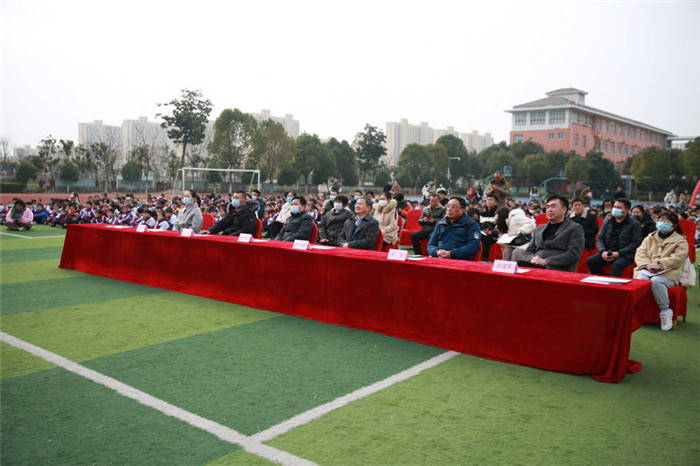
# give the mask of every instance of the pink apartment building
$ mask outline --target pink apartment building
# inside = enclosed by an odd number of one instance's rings
[[[667,147],[667,139],[673,135],[671,132],[602,110],[585,105],[585,98],[587,92],[573,88],[564,88],[545,93],[548,97],[515,106],[506,112],[512,113],[512,129],[510,139],[510,144],[531,140],[542,145],[546,151],[555,150],[575,151],[582,155],[593,149],[601,152],[620,168],[626,160],[648,146]]]

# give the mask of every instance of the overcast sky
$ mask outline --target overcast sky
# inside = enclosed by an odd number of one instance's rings
[[[453,125],[458,131],[491,132],[497,142],[508,137],[511,116],[503,111],[515,105],[543,97],[546,91],[571,86],[590,92],[585,103],[683,135],[700,135],[700,2],[609,2],[385,1],[319,2],[302,1],[149,1],[2,0],[0,35],[2,41],[0,134],[16,145],[35,144],[46,135],[77,140],[77,122],[98,120],[117,125],[124,119],[146,116],[153,119],[158,110],[155,104],[177,97],[181,88],[199,89],[214,103],[213,119],[225,108],[238,108],[249,113],[269,108],[274,115],[293,114],[304,132],[350,139],[368,122],[384,129],[386,122],[407,118],[413,123],[428,121],[435,129]]]

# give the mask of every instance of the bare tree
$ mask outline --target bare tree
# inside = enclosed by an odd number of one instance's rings
[[[9,155],[10,140],[7,136],[4,136],[0,137],[0,154],[4,163],[7,163]]]

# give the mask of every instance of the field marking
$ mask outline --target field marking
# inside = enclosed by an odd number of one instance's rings
[[[395,384],[404,381],[417,375],[425,370],[436,366],[456,356],[461,354],[453,351],[448,351],[382,380],[356,390],[340,397],[332,401],[316,407],[251,436],[252,440],[263,442],[268,441],[295,428],[310,422],[328,413],[344,406],[352,402],[368,396]]]
[[[74,362],[63,357],[3,332],[0,332],[0,340],[13,346],[28,352],[67,370],[113,390],[119,394],[181,421],[212,434],[222,440],[239,446],[250,453],[280,464],[294,466],[298,465],[309,466],[314,466],[315,463],[262,443],[219,423],[202,417],[161,400],[124,383]]]
[[[64,235],[59,235],[37,236],[26,236],[4,232],[0,232],[0,235],[6,235],[23,239],[37,239],[56,238],[60,238],[66,236]]]

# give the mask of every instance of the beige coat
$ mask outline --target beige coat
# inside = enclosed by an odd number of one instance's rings
[[[377,202],[374,205],[373,217],[378,221],[380,229],[384,237],[384,242],[388,244],[394,244],[398,242],[398,223],[397,202],[393,199],[388,202],[387,206],[381,207]]]
[[[680,279],[682,267],[688,255],[688,245],[685,236],[674,232],[664,240],[661,239],[657,230],[647,236],[636,250],[635,259],[636,267],[634,271],[634,277],[638,278],[642,266],[654,263],[660,263],[666,269],[671,269],[663,274],[667,278],[678,283]]]

